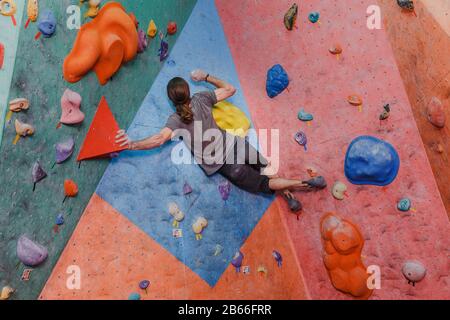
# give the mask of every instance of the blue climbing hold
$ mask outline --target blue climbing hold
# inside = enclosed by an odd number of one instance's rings
[[[319,21],[320,17],[320,13],[318,12],[311,12],[308,17],[309,21],[312,23],[317,23]]]
[[[56,225],[58,226],[62,226],[65,222],[65,220],[63,214],[59,214],[56,218]]]
[[[362,136],[355,139],[350,145],[347,152],[345,162],[345,175],[350,182],[357,185],[367,185],[386,186],[393,182],[397,176],[399,170],[400,162],[399,155],[392,145],[377,138],[369,136]]]
[[[284,69],[279,63],[270,69],[267,74],[267,78],[266,89],[267,93],[270,98],[273,98],[277,96],[281,93],[287,88],[289,84],[289,80],[288,75]]]
[[[45,38],[50,38],[55,33],[57,24],[56,19],[52,11],[51,11],[47,9],[40,14],[40,18],[38,24],[38,28],[39,30]]]
[[[411,200],[407,198],[403,198],[405,199],[400,200],[397,206],[398,210],[404,212],[408,212],[411,208]]]

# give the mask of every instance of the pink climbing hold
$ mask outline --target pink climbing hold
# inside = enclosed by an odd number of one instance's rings
[[[61,99],[61,105],[62,113],[60,123],[68,125],[74,125],[82,123],[84,121],[85,117],[84,113],[80,109],[82,100],[81,96],[77,93],[67,88]]]
[[[443,104],[442,103],[437,97],[433,97],[430,102],[427,109],[427,116],[430,123],[439,128],[441,128],[445,127],[446,119],[446,117]]]

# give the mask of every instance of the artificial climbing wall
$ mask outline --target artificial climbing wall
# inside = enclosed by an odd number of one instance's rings
[[[79,220],[80,216],[93,193],[109,161],[103,160],[84,162],[79,169],[74,156],[66,163],[52,168],[55,161],[54,148],[56,143],[70,136],[75,137],[77,154],[93,117],[101,96],[105,95],[119,124],[127,128],[162,66],[158,56],[159,40],[151,41],[148,50],[123,67],[107,85],[101,87],[94,74],[90,74],[77,84],[69,84],[62,79],[62,62],[72,47],[77,31],[67,29],[66,24],[67,17],[66,10],[69,5],[78,4],[78,0],[40,0],[40,9],[50,8],[54,13],[58,21],[56,34],[51,38],[34,40],[38,28],[32,23],[25,31],[24,26],[26,18],[17,21],[20,32],[16,60],[9,96],[9,100],[22,97],[30,100],[31,107],[29,111],[13,115],[11,121],[5,124],[0,152],[0,170],[1,174],[0,195],[0,286],[11,285],[17,289],[14,299],[33,299],[37,297]],[[170,20],[176,21],[181,31],[195,4],[196,0],[166,0],[162,1],[125,0],[121,2],[129,13],[133,11],[145,31],[150,19],[154,19],[158,27],[164,30]],[[19,263],[15,253],[17,240],[24,233],[49,249],[49,258],[43,265],[33,271],[29,281],[20,281],[25,267]],[[87,116],[82,126],[56,128],[60,115],[60,99],[66,87],[80,93],[83,99],[82,110]],[[20,139],[16,146],[12,143],[15,135],[14,122],[16,118],[35,126],[36,132],[32,138]],[[80,192],[77,198],[71,199],[63,204],[63,183],[65,179],[74,179],[79,185]],[[34,189],[31,180],[31,167],[38,159],[49,176]],[[64,213],[66,223],[56,234],[53,230],[56,215]],[[177,35],[167,39],[171,47],[176,41]],[[12,29],[1,29],[0,32],[11,32]],[[3,21],[10,18],[0,16]],[[15,28],[10,23],[8,28]]]
[[[384,18],[384,24],[405,86],[424,145],[434,173],[435,178],[448,213],[450,217],[450,95],[450,60],[447,55],[450,50],[450,2],[445,0],[421,0],[416,2],[417,17],[413,14],[398,14],[397,6],[393,1],[379,0]],[[443,104],[447,119],[446,127],[440,129],[432,125],[427,119],[427,108],[433,97],[438,98]]]
[[[316,193],[296,194],[305,206],[300,218],[291,213],[282,199],[255,198],[233,188],[227,202],[222,200],[217,189],[220,177],[205,178],[194,168],[175,168],[164,162],[174,144],[150,152],[124,153],[111,163],[41,294],[40,299],[126,299],[132,292],[139,292],[143,299],[352,299],[333,287],[323,263],[320,221],[326,212],[332,211],[358,225],[365,241],[361,259],[366,266],[375,265],[381,268],[382,287],[373,293],[372,299],[444,299],[449,297],[447,256],[449,224],[385,30],[366,29],[366,11],[373,1],[365,0],[299,2],[298,29],[288,33],[282,23],[284,14],[292,4],[290,0],[277,1],[199,0],[171,55],[180,74],[187,77],[191,68],[201,63],[209,72],[218,74],[235,84],[239,92],[231,101],[247,112],[256,128],[280,130],[280,174],[291,178],[306,177],[307,167],[312,166],[327,178],[330,188]],[[401,157],[400,173],[394,183],[386,187],[356,186],[348,183],[343,172],[345,154],[351,141],[361,135],[373,135],[392,143]],[[168,103],[161,89],[174,72],[172,64],[163,68],[129,129],[130,134],[137,138],[154,132],[165,120]],[[276,63],[282,64],[292,78],[289,90],[270,100],[265,91],[266,71]],[[402,263],[412,259],[421,261],[427,268],[427,277],[413,288],[402,275]],[[173,238],[173,225],[166,205],[175,200],[187,214],[180,224],[184,237]],[[67,267],[76,264],[82,269],[82,289],[70,290],[66,287]],[[332,197],[331,186],[337,179],[347,183],[349,197],[340,202]],[[196,240],[191,225],[198,215],[205,216],[210,222],[201,240]],[[301,106],[313,113],[316,118],[309,127],[296,118]],[[309,137],[308,152],[298,145],[292,137],[301,128]],[[364,101],[362,113],[346,102],[347,95],[359,93]],[[404,213],[397,210],[397,202],[404,197],[411,197],[415,211]],[[390,120],[381,124],[378,119],[384,103],[392,103],[393,109]],[[237,272],[232,264],[232,253],[239,250],[244,256],[241,272]],[[338,41],[345,50],[339,59],[329,53],[328,48]],[[321,12],[321,24],[311,24],[307,17],[312,10]],[[181,189],[187,178],[195,191],[192,195],[184,196]],[[147,116],[154,101],[158,102],[158,118]],[[148,292],[139,289],[138,283],[146,278],[151,282]],[[279,267],[272,255],[274,249],[283,255],[283,263]],[[206,87],[192,85],[196,91]]]

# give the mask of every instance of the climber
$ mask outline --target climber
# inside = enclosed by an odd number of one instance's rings
[[[167,95],[176,108],[176,112],[170,116],[164,128],[157,134],[140,141],[131,141],[124,129],[119,131],[116,138],[116,143],[131,150],[147,150],[159,147],[171,140],[182,137],[185,144],[189,148],[197,162],[209,177],[218,172],[238,187],[252,193],[273,194],[277,191],[281,191],[283,196],[287,200],[292,211],[299,212],[302,207],[300,203],[289,190],[294,189],[311,189],[311,185],[300,180],[292,180],[264,174],[268,169],[268,162],[244,139],[232,136],[223,130],[219,128],[213,117],[212,109],[217,103],[233,96],[236,92],[235,87],[228,83],[200,70],[192,71],[192,80],[196,82],[204,81],[217,87],[214,91],[206,91],[195,94],[191,98],[189,84],[183,78],[175,78],[170,81],[167,87]],[[204,139],[205,132],[212,129],[219,133],[212,139]],[[209,155],[203,150],[215,150]],[[257,154],[256,158],[250,156]],[[245,150],[240,149],[244,146]]]

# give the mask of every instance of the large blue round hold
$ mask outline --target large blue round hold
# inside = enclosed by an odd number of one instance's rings
[[[289,80],[288,75],[281,65],[278,64],[269,69],[267,75],[266,90],[269,97],[273,98],[277,96],[287,88],[289,84]]]
[[[368,136],[361,136],[354,140],[350,145],[348,149],[345,161],[345,175],[350,182],[357,185],[371,185],[384,186],[388,185],[394,181],[399,171],[400,162],[398,154],[392,145],[374,137]]]

